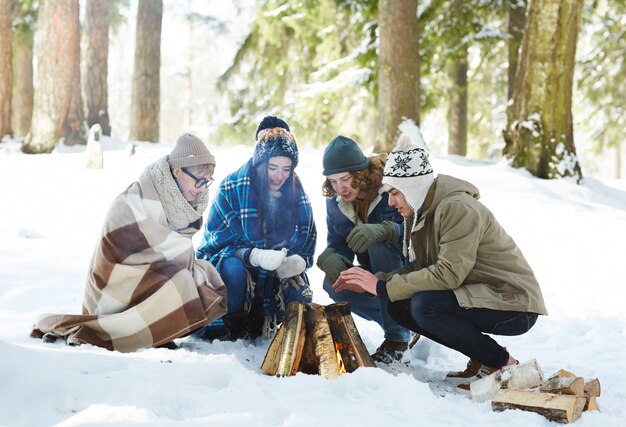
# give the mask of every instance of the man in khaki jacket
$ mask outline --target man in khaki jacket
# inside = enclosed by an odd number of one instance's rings
[[[447,380],[468,391],[470,382],[518,362],[508,351],[487,334],[514,336],[526,333],[535,323],[538,316],[547,314],[540,288],[532,270],[517,245],[497,221],[491,211],[478,201],[479,195],[478,189],[468,182],[445,175],[435,177],[425,149],[415,143],[406,135],[402,135],[386,162],[383,183],[389,186],[389,205],[394,206],[404,218],[404,252],[409,262],[408,267],[387,273],[374,275],[357,267],[344,271],[333,286],[336,291],[349,290],[388,297],[391,302],[388,306],[389,313],[400,324],[447,347],[457,350],[470,358],[465,371],[448,373]]]

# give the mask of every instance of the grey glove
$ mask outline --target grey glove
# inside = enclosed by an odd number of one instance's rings
[[[317,266],[324,272],[332,284],[338,279],[341,272],[353,266],[351,261],[349,259],[338,253],[332,248],[326,248],[320,255],[317,260]]]
[[[387,243],[392,243],[398,240],[399,235],[396,224],[391,221],[384,221],[379,224],[363,224],[355,226],[348,236],[346,242],[350,248],[357,253],[361,253],[365,251],[375,244],[380,242]]]

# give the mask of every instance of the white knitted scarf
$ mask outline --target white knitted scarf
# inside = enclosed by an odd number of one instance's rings
[[[191,205],[184,197],[179,188],[172,174],[167,159],[167,155],[148,166],[149,175],[159,196],[163,206],[168,223],[176,230],[184,229],[194,222],[201,218],[204,211],[208,204],[208,191],[205,191],[195,205]]]

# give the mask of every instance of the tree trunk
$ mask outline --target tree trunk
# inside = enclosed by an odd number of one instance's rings
[[[110,8],[108,0],[86,0],[86,17],[87,21],[86,30],[87,46],[85,58],[85,73],[84,88],[88,129],[95,123],[100,124],[104,135],[111,135],[111,129],[108,111],[108,54],[109,44]]]
[[[11,0],[0,0],[0,143],[5,135],[12,133],[11,128],[11,107],[12,85],[12,13]]]
[[[22,151],[26,153],[50,153],[63,133],[63,125],[69,109],[71,99],[72,79],[74,75],[74,70],[79,61],[75,47],[78,43],[78,32],[75,27],[78,23],[78,0],[56,0],[41,2],[39,6],[37,36],[37,75],[36,73],[33,115],[30,130],[22,147]]]
[[[71,46],[73,53],[78,59],[72,65],[71,74],[71,98],[68,113],[64,125],[64,143],[70,146],[79,144],[84,145],[87,143],[85,126],[83,102],[81,90],[80,55],[80,25],[78,15],[74,18],[77,22],[73,23],[72,27],[75,33],[71,39],[75,43]]]
[[[131,120],[130,139],[157,142],[159,138],[160,90],[160,55],[161,29],[163,5],[162,0],[139,0],[137,17],[136,38],[131,106]]]
[[[534,0],[530,5],[516,79],[515,95],[504,136],[506,144],[504,152],[512,161],[513,166],[527,169],[535,176],[548,179],[571,176],[581,181],[582,173],[576,154],[573,135],[573,124],[571,108],[573,76],[576,46],[582,6],[582,0]]]
[[[15,29],[13,40],[13,71],[14,69],[12,108],[12,125],[15,136],[24,136],[29,132],[33,113],[33,99],[34,95],[33,80],[33,33],[30,29],[26,30]]]
[[[419,72],[418,39],[417,0],[379,0],[379,78],[378,93],[379,115],[379,138],[375,147],[376,151],[388,152],[394,147],[399,133],[398,127],[405,118],[419,124]]]
[[[511,38],[508,41],[508,83],[507,100],[511,100],[514,96],[516,69],[517,71],[519,51],[523,36],[526,18],[526,3],[522,1],[522,6],[512,8],[509,13],[508,28],[508,32]]]
[[[451,83],[450,94],[448,118],[448,153],[457,155],[466,156],[467,152],[467,110],[468,106],[467,91],[467,73],[468,69],[467,52],[467,46],[464,46],[454,61],[449,67],[449,75]]]

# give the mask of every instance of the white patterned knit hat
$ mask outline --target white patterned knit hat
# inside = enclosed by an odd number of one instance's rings
[[[415,144],[409,135],[404,134],[399,137],[397,145],[388,156],[384,169],[382,183],[395,188],[401,192],[414,213],[413,227],[417,221],[417,213],[425,201],[426,195],[434,180],[434,173],[428,159],[428,153],[425,148]],[[404,229],[405,233],[404,246],[404,254],[412,262],[415,258],[412,242],[408,237],[411,229],[405,218]],[[407,249],[407,239],[410,243]]]

